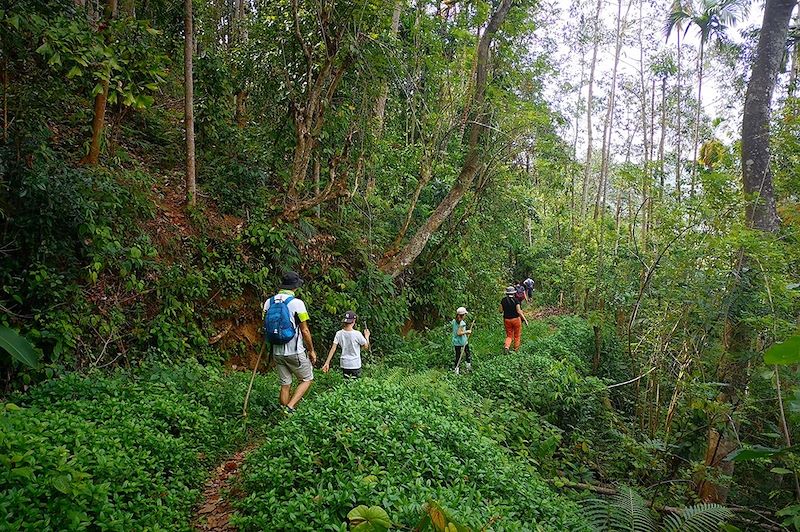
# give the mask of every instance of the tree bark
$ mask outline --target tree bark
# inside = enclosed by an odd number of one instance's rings
[[[184,116],[186,135],[186,167],[185,178],[187,199],[188,205],[196,205],[195,147],[194,136],[193,93],[193,55],[194,51],[193,38],[192,0],[185,0],[185,18],[184,22],[185,40],[184,52],[185,54],[184,69],[185,83]]]
[[[480,157],[481,139],[485,129],[486,115],[484,105],[489,65],[489,49],[494,36],[505,20],[515,0],[502,0],[492,15],[478,44],[474,103],[475,115],[470,130],[468,149],[461,171],[451,189],[424,224],[415,233],[399,253],[391,257],[384,256],[379,265],[381,271],[395,278],[415,261],[433,234],[450,215],[470,188],[481,166]]]
[[[779,226],[770,165],[769,136],[770,106],[788,32],[789,21],[795,4],[795,0],[767,0],[763,21],[751,74],[746,93],[742,127],[742,162],[744,190],[747,197],[746,218],[749,225],[753,228],[768,232],[776,232]]]

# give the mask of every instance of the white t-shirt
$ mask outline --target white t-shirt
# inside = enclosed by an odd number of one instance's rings
[[[367,345],[367,340],[360,331],[355,330],[347,331],[342,329],[337,332],[334,339],[334,344],[341,346],[342,352],[340,362],[340,367],[344,369],[357,369],[361,368],[362,364],[360,355],[361,347]]]
[[[306,307],[303,301],[295,297],[288,304],[288,308],[291,320],[295,330],[295,337],[284,345],[272,345],[273,356],[287,356],[299,354],[306,352],[299,324],[308,320],[309,318]],[[288,291],[282,291],[274,296],[276,302],[283,301],[294,294]],[[265,301],[263,308],[264,317],[270,305],[271,297]]]

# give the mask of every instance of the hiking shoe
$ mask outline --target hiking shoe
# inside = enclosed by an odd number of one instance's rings
[[[282,409],[284,414],[288,416],[294,414],[296,411],[296,409],[288,406],[286,405],[284,405]]]
[[[465,362],[465,370],[469,372],[473,371],[472,370],[472,368],[471,363],[467,362],[466,364]]]
[[[455,367],[454,369],[454,373],[457,375],[461,374],[460,373],[459,367]]]

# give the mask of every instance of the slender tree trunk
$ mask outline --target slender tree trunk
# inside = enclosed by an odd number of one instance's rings
[[[585,82],[585,51],[582,46],[580,63],[581,65],[581,69],[580,82],[576,99],[574,116],[575,130],[572,146],[573,159],[577,161],[577,146],[579,135],[580,104],[582,99],[582,88]]]
[[[602,5],[602,0],[598,0],[594,23],[593,48],[592,59],[588,84],[587,109],[587,152],[584,170],[584,178],[582,188],[581,213],[581,220],[585,219],[588,201],[588,188],[591,175],[592,148],[593,132],[592,127],[593,97],[593,90],[598,51],[600,38],[599,31],[600,20]]]
[[[469,189],[482,166],[480,159],[481,139],[486,128],[484,123],[487,119],[484,106],[489,66],[489,49],[492,39],[505,20],[515,0],[502,0],[492,15],[478,46],[474,106],[476,117],[471,124],[467,154],[460,173],[450,191],[440,203],[428,219],[396,255],[383,258],[379,266],[384,273],[396,277],[415,261],[433,234],[450,215]]]
[[[194,133],[193,94],[193,55],[194,51],[193,40],[193,27],[192,0],[185,0],[185,18],[184,22],[185,40],[184,51],[185,55],[184,68],[185,84],[184,117],[186,136],[186,168],[185,177],[187,200],[188,204],[192,206],[196,204],[195,148]]]
[[[794,97],[796,91],[800,66],[800,40],[795,42],[791,52],[791,59],[790,78],[788,86],[788,97]],[[800,9],[798,9],[794,19],[794,28],[800,28]]]
[[[245,16],[246,12],[244,0],[236,0],[235,5],[235,24],[236,30],[234,33],[233,39],[243,46],[247,42],[248,34],[245,24]],[[240,86],[236,92],[234,101],[235,105],[235,113],[234,117],[237,127],[241,129],[245,127],[247,122],[246,109],[247,92],[246,89],[246,82],[242,81]]]
[[[659,154],[658,158],[659,162],[659,176],[660,194],[663,194],[665,183],[664,152],[665,147],[666,125],[666,112],[667,106],[666,93],[667,79],[665,75],[662,79],[661,98],[661,122],[660,129]]]
[[[655,102],[656,86],[656,81],[653,77],[651,81],[650,124],[650,148],[649,159],[651,162],[654,160],[655,152],[655,114],[656,106]]]
[[[384,81],[381,87],[380,93],[376,102],[375,109],[375,118],[378,136],[383,130],[385,113],[389,90],[388,82]],[[392,16],[391,27],[391,36],[395,39],[399,31],[399,26],[400,18],[405,0],[396,0]]]
[[[577,161],[577,146],[579,135],[580,104],[582,99],[582,88],[585,82],[585,48],[581,44],[581,57],[580,61],[581,67],[580,83],[578,88],[574,114],[573,118],[575,123],[575,132],[572,145],[572,154],[573,160]],[[576,172],[571,168],[569,172],[571,180],[570,193],[570,219],[573,226],[575,222],[575,182]]]
[[[595,200],[594,219],[605,214],[606,198],[611,150],[611,143],[613,134],[614,114],[616,102],[616,91],[618,67],[622,44],[624,28],[627,23],[628,10],[625,15],[625,21],[622,20],[622,0],[618,0],[618,7],[616,21],[616,37],[614,61],[613,65],[609,101],[603,131],[603,141],[601,153],[601,169],[598,189]],[[631,3],[627,4],[629,11]]]
[[[699,165],[697,159],[699,140],[699,130],[702,106],[702,89],[704,66],[704,43],[701,39],[698,63],[699,80],[698,81],[698,99],[696,109],[695,123],[693,143],[693,150],[692,168],[690,186],[690,197],[693,198],[695,194],[696,180],[697,169]]]
[[[81,163],[88,165],[98,165],[104,127],[106,110],[109,88],[109,80],[101,80],[100,84],[102,88],[95,97],[94,108],[94,114],[92,124],[92,134],[90,148],[88,154],[82,158]],[[117,0],[109,0],[104,11],[104,17],[107,21],[113,19],[114,15],[117,10]],[[104,28],[100,31],[106,31]]]
[[[8,89],[9,85],[8,62],[7,57],[3,57],[3,79],[2,83],[3,89],[3,142],[4,144],[8,142]]]
[[[676,117],[676,198],[679,203],[681,202],[681,151],[682,141],[681,118],[681,103],[682,97],[681,74],[681,28],[678,26],[677,37],[677,93],[676,106],[677,106]]]

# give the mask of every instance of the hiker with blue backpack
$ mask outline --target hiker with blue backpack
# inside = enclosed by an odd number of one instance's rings
[[[263,308],[265,340],[270,343],[280,382],[280,403],[288,413],[293,413],[298,403],[310,387],[313,380],[313,366],[317,360],[308,323],[309,316],[304,302],[295,296],[295,292],[304,282],[296,272],[289,271],[283,277],[278,293],[266,301]],[[293,395],[289,395],[294,376],[300,381]]]

